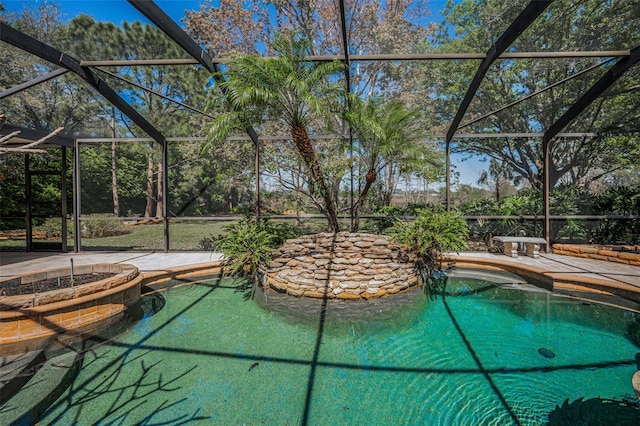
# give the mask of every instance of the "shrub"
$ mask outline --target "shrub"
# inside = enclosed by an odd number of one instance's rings
[[[200,244],[204,248],[221,252],[227,259],[227,264],[232,275],[248,275],[255,278],[259,264],[269,263],[273,252],[288,239],[297,237],[299,234],[296,228],[286,223],[274,223],[265,218],[257,220],[248,217],[223,227],[225,233],[203,239]]]
[[[595,228],[590,230],[589,235],[589,240],[594,243],[601,244],[614,244],[619,243],[632,244],[636,244],[640,243],[640,220],[636,218],[624,220],[608,219],[608,218],[599,222]],[[617,186],[608,189],[602,194],[595,198],[594,205],[595,214],[640,215],[640,189]]]
[[[61,218],[46,218],[42,224],[34,227],[34,230],[43,232],[46,238],[62,238],[62,229]],[[72,234],[70,228],[67,233]]]
[[[82,238],[95,238],[117,236],[131,233],[132,231],[125,226],[121,220],[106,220],[84,219],[81,222],[81,234]],[[34,230],[43,232],[46,238],[62,238],[62,229],[61,218],[46,218],[41,225],[35,226]],[[68,220],[67,237],[73,236],[73,222]],[[96,216],[113,216],[106,214],[93,215]]]
[[[376,211],[373,215],[377,217],[369,218],[363,227],[364,230],[378,234],[382,233],[386,230],[393,226],[397,219],[402,213],[402,208],[395,206],[384,206]]]
[[[390,230],[391,238],[401,244],[414,256],[417,268],[422,277],[426,291],[442,291],[446,281],[442,279],[442,265],[439,256],[445,251],[459,251],[466,248],[469,231],[467,223],[458,212],[448,212],[441,208],[434,209],[419,209],[415,220],[411,222],[398,220]]]
[[[84,238],[95,238],[117,236],[131,233],[132,231],[125,226],[122,220],[106,220],[84,219],[81,222],[81,236]],[[100,214],[96,216],[112,216],[114,215]],[[72,226],[69,227],[71,233],[72,231]]]

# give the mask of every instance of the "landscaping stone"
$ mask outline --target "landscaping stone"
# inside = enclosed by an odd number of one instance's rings
[[[640,266],[640,246],[590,245],[565,244],[557,243],[552,246],[554,254],[593,259],[632,265]]]
[[[362,233],[341,232],[336,234],[326,233],[307,235],[287,241],[274,256],[274,261],[267,267],[263,266],[259,269],[261,286],[296,296],[320,298],[361,299],[375,298],[399,293],[420,285],[413,263],[404,249],[385,236]]]

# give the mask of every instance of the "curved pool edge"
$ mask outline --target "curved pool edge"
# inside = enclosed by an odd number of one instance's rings
[[[220,276],[223,274],[225,261],[221,259],[213,261],[186,265],[176,267],[172,267],[150,271],[141,271],[142,279],[141,285],[149,287],[153,290],[157,286],[172,280],[184,281],[185,285],[191,282],[190,278],[195,278],[211,276]]]
[[[140,299],[143,286],[152,287],[157,284],[174,280],[181,280],[188,284],[191,277],[210,276],[220,276],[222,272],[222,261],[199,263],[151,271],[140,271],[137,267],[127,264],[99,264],[99,269],[118,271],[116,276],[70,289],[62,289],[43,293],[46,297],[32,295],[4,297],[0,302],[3,308],[0,312],[0,356],[8,356],[35,350],[41,350],[57,343],[65,344],[70,341],[94,334],[97,330],[108,327],[120,319],[126,310]],[[26,276],[47,277],[47,274],[60,273],[64,268],[22,274]],[[91,270],[95,266],[89,265],[81,265],[76,270]]]
[[[603,275],[603,272],[591,271],[570,272],[554,269],[542,261],[536,261],[528,259],[516,259],[501,255],[479,255],[474,253],[462,252],[456,254],[450,253],[443,255],[442,259],[444,263],[450,263],[457,267],[465,267],[504,271],[517,274],[529,280],[533,283],[549,291],[574,291],[604,295],[614,295],[640,303],[640,285],[622,281],[622,274],[620,279],[613,279]],[[636,277],[640,277],[640,267],[636,267],[637,271]]]

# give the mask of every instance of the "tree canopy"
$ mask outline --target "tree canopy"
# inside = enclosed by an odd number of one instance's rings
[[[290,0],[204,1],[198,10],[187,11],[183,26],[216,59],[223,58],[220,76],[228,81],[220,86],[198,66],[90,67],[166,136],[201,136],[214,124],[212,136],[220,142],[231,127],[256,126],[261,136],[277,135],[281,140],[263,148],[271,164],[262,164],[276,189],[304,193],[313,208],[330,218],[345,210],[345,195],[350,185],[355,208],[372,210],[390,204],[401,178],[413,176],[431,182],[443,173],[437,135],[445,133],[479,64],[479,60],[352,60],[347,69],[344,61],[309,61],[308,56],[333,55],[341,59],[346,45],[349,55],[485,53],[529,2],[525,0],[448,0],[441,11],[431,11],[429,1],[345,1],[346,40],[343,44],[339,3],[331,0],[301,2]],[[557,0],[518,37],[506,53],[541,52],[535,58],[501,59],[492,64],[465,115],[458,133],[542,133],[549,129],[585,92],[620,60],[619,55],[543,57],[543,53],[589,51],[628,51],[640,45],[640,0]],[[120,158],[111,166],[133,211],[143,210],[138,201],[146,197],[145,214],[154,215],[152,206],[160,197],[161,179],[172,181],[173,213],[239,209],[239,199],[250,200],[253,160],[249,144],[212,143],[203,155],[197,142],[171,145],[169,170],[160,169],[158,147],[149,145],[119,146]],[[593,188],[637,181],[639,157],[640,66],[634,65],[562,130],[569,135],[553,138],[549,185],[570,184]],[[83,14],[65,22],[54,2],[44,2],[17,13],[0,6],[2,21],[81,60],[189,58],[186,52],[154,26],[139,22],[103,23]],[[112,107],[78,78],[69,73],[1,100],[0,110],[11,122],[47,132],[62,125],[69,136],[145,136],[130,120],[118,113],[112,126]],[[464,155],[481,155],[500,165],[500,175],[522,180],[535,189],[542,186],[543,153],[539,137],[455,138],[454,151]],[[4,90],[52,71],[53,66],[2,42],[3,54],[12,59],[0,63],[0,89]],[[84,158],[96,175],[108,165],[109,151],[96,150]],[[114,182],[101,174],[96,186],[106,195]],[[292,152],[286,141],[292,141],[298,159],[281,159]],[[94,207],[102,212],[110,201],[107,196]],[[339,229],[337,220],[329,219],[331,229]]]

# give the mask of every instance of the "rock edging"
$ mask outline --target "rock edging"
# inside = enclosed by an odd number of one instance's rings
[[[553,253],[556,254],[584,258],[602,260],[624,264],[640,266],[640,246],[599,246],[595,245],[565,244],[557,243],[553,245]]]
[[[414,267],[414,263],[400,245],[391,241],[388,236],[362,233],[339,232],[308,235],[287,241],[273,257],[273,261],[267,266],[262,266],[259,270],[259,281],[264,288],[291,295],[317,298],[358,299],[376,298],[405,291],[421,284]]]

